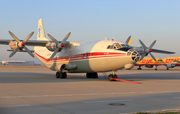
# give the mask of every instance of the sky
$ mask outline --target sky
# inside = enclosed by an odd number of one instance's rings
[[[71,35],[67,41],[80,42],[86,42],[96,40],[102,40],[106,37],[108,39],[114,39],[118,41],[125,42],[129,35],[131,35],[133,39],[131,44],[134,46],[140,46],[139,39],[143,41],[148,48],[154,40],[158,40],[157,41],[153,48],[171,51],[173,51],[177,53],[172,55],[162,54],[152,54],[157,57],[163,58],[171,56],[180,56],[179,46],[180,36],[180,6],[179,8],[180,0],[50,0],[15,0],[1,0],[0,7],[0,39],[12,39],[8,32],[9,30],[15,34],[18,38],[23,40],[27,35],[33,31],[35,32],[31,39],[36,41],[38,19],[42,18],[44,23],[45,33],[49,33],[54,36],[57,40],[61,41],[69,31]],[[0,45],[0,61],[34,61],[37,63],[41,63],[37,58],[33,58],[26,53],[18,52],[11,58],[9,58],[10,52],[5,51],[11,48],[7,45]],[[31,46],[27,48],[33,49]]]

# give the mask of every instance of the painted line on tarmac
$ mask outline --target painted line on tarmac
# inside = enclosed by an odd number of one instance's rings
[[[1,108],[4,107],[4,108],[7,107],[19,107],[30,106],[30,104],[25,104],[21,105],[8,105],[0,106]]]
[[[22,96],[0,96],[0,99],[4,99],[15,98],[32,98],[47,97],[63,97],[78,96],[86,96],[101,95],[113,95],[128,94],[151,94],[164,93],[179,92],[180,92],[180,91],[148,91],[144,92],[120,92],[106,93],[88,93],[84,94],[86,93],[82,94],[66,94],[52,95],[36,95]],[[180,97],[175,98],[178,99],[180,98]]]
[[[127,99],[125,100],[109,100],[99,101],[95,101],[83,102],[86,103],[97,103],[110,102],[125,102],[134,101],[134,99]]]

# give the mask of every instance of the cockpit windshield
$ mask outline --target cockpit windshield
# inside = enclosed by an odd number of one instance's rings
[[[107,49],[118,49],[123,47],[127,47],[126,44],[123,44],[115,43],[111,45],[108,45]]]

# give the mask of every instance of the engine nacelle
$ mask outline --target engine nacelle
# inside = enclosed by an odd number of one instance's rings
[[[78,67],[74,64],[60,64],[57,66],[52,67],[49,69],[57,71],[69,70],[73,70],[77,68]]]
[[[55,51],[56,49],[57,48],[55,43],[54,42],[52,43],[48,42],[50,43],[46,44],[46,48],[50,51]]]
[[[149,68],[153,68],[153,65],[145,65],[145,67]]]
[[[66,64],[65,69],[69,70],[73,70],[77,68],[78,67],[74,64]]]
[[[172,63],[168,63],[167,66],[167,68],[173,68],[177,65],[173,63]]]
[[[18,46],[16,45],[18,45],[16,41],[11,41],[10,40],[9,45],[12,50],[15,50]]]
[[[133,68],[134,66],[134,64],[127,64],[123,67],[127,70],[129,70]]]

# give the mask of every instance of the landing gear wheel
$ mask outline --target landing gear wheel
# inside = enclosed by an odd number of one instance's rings
[[[60,73],[58,72],[56,72],[56,78],[60,78]]]
[[[157,70],[156,68],[155,70]]]
[[[169,70],[169,68],[166,69]]]
[[[88,78],[92,78],[91,77],[90,73],[86,73],[86,77]]]
[[[56,72],[56,78],[60,78],[63,79],[67,78],[67,73],[65,72]]]
[[[113,78],[117,78],[117,75],[115,74],[114,73]]]
[[[67,78],[67,73],[65,72],[62,73],[62,78],[65,79]]]
[[[143,70],[140,68],[140,67],[136,69],[138,70]]]
[[[113,80],[110,78],[113,78],[113,76],[111,73],[108,77],[108,80],[111,81]]]
[[[108,80],[111,81],[117,81],[112,78],[117,78],[117,76],[118,75],[114,74],[115,75],[111,74],[108,76]]]
[[[92,78],[98,78],[98,74],[96,73],[92,73],[91,79]]]
[[[88,78],[98,78],[98,74],[96,72],[94,73],[87,73],[86,76]]]

